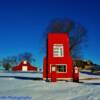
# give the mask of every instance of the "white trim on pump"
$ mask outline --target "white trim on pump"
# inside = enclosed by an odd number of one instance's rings
[[[58,80],[63,80],[68,81],[66,80],[71,81],[72,81],[73,78],[55,78]],[[43,80],[46,80],[46,78],[43,78]],[[50,80],[51,80],[51,78],[47,78]]]

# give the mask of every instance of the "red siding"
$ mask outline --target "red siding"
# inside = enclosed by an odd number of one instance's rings
[[[48,64],[48,79],[49,78],[51,78],[50,65],[53,64],[66,64],[67,66],[67,72],[63,73],[56,73],[56,78],[72,78],[73,71],[72,64],[72,59],[70,55],[69,46],[69,39],[68,35],[63,33],[61,34],[53,33],[49,33],[48,36],[48,47],[47,45],[48,49],[47,53],[48,52],[47,58],[48,56],[47,60],[45,57],[44,62],[44,67],[43,71],[44,71],[44,75],[43,76],[45,80],[46,76],[46,71],[44,70],[47,70],[46,67],[46,60]],[[53,57],[53,44],[63,44],[64,46],[64,57]]]

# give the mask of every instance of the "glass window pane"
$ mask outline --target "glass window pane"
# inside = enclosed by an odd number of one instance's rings
[[[57,71],[60,72],[66,72],[66,65],[57,65]]]
[[[53,56],[56,57],[63,57],[64,52],[63,48],[63,44],[57,45],[59,44],[57,44],[53,46]]]

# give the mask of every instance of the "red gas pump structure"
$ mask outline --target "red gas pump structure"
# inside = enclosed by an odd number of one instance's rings
[[[73,82],[79,82],[79,69],[76,65],[74,68],[73,66]]]
[[[43,80],[47,81],[56,82],[58,80],[73,81],[78,81],[79,79],[79,70],[77,70],[75,66],[75,69],[73,66],[73,62],[70,54],[69,45],[69,38],[67,34],[67,33],[50,33],[48,34],[47,45],[47,53],[45,59],[44,57],[43,72]]]

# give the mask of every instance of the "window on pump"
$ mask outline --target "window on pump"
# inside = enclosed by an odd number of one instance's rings
[[[57,65],[57,72],[66,72],[67,70],[66,69],[66,65]]]

